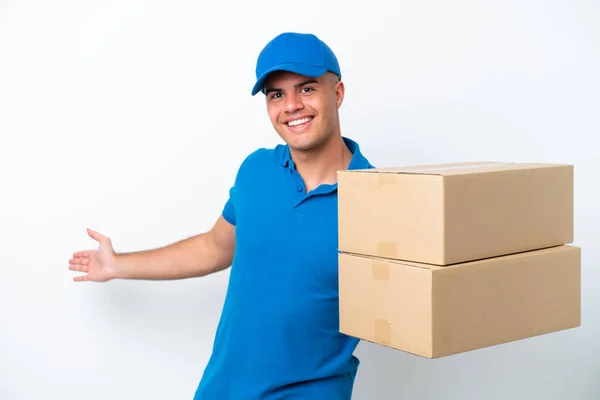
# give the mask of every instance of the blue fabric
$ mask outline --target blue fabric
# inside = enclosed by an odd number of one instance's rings
[[[319,77],[328,71],[336,74],[341,80],[341,72],[337,58],[331,49],[314,34],[287,32],[277,36],[267,44],[259,54],[256,65],[256,81],[251,92],[253,96],[263,90],[264,82],[268,75],[275,71],[283,70],[314,78]]]
[[[196,400],[234,400],[309,399],[350,400],[359,361],[353,354],[359,340],[339,333],[338,282],[338,239],[337,184],[322,185],[307,195],[286,144],[269,149],[259,149],[248,156],[241,165],[223,211],[224,218],[236,226],[236,250],[230,273],[229,285],[211,356],[195,395]],[[354,141],[344,138],[353,155],[348,169],[373,168]]]

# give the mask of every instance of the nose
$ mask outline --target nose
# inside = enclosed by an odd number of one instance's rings
[[[303,108],[303,104],[300,95],[294,92],[295,93],[289,94],[291,95],[286,96],[285,105],[286,112],[291,113],[293,113]]]

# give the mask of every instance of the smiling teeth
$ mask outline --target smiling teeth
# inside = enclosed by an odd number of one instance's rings
[[[307,118],[300,119],[288,122],[287,125],[290,126],[296,126],[301,124],[310,122],[312,118],[311,117],[307,117]]]

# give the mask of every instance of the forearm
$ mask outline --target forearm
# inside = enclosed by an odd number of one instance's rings
[[[160,248],[149,250],[127,253],[118,253],[115,257],[115,277],[121,279],[170,280],[204,276],[225,269],[231,265],[232,257],[231,253],[220,248],[210,233],[203,233]]]

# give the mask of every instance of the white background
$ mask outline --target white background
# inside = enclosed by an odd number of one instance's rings
[[[432,361],[372,344],[360,343],[357,353],[362,362],[355,386],[355,399],[568,399],[600,399],[600,306],[599,195],[598,138],[600,134],[600,5],[599,1],[437,1],[299,2],[101,1],[0,1],[0,399],[191,399],[211,351],[213,337],[226,290],[228,271],[196,280],[168,282],[115,281],[104,284],[74,283],[67,265],[73,251],[96,247],[84,230],[88,226],[110,236],[118,252],[154,248],[209,229],[220,212],[239,163],[251,150],[280,143],[267,118],[262,96],[250,97],[256,57],[266,42],[282,31],[314,32],[325,40],[339,57],[348,94],[341,109],[343,134],[358,141],[367,157],[378,167],[474,160],[556,162],[575,164],[575,243],[582,247],[583,327]]]

